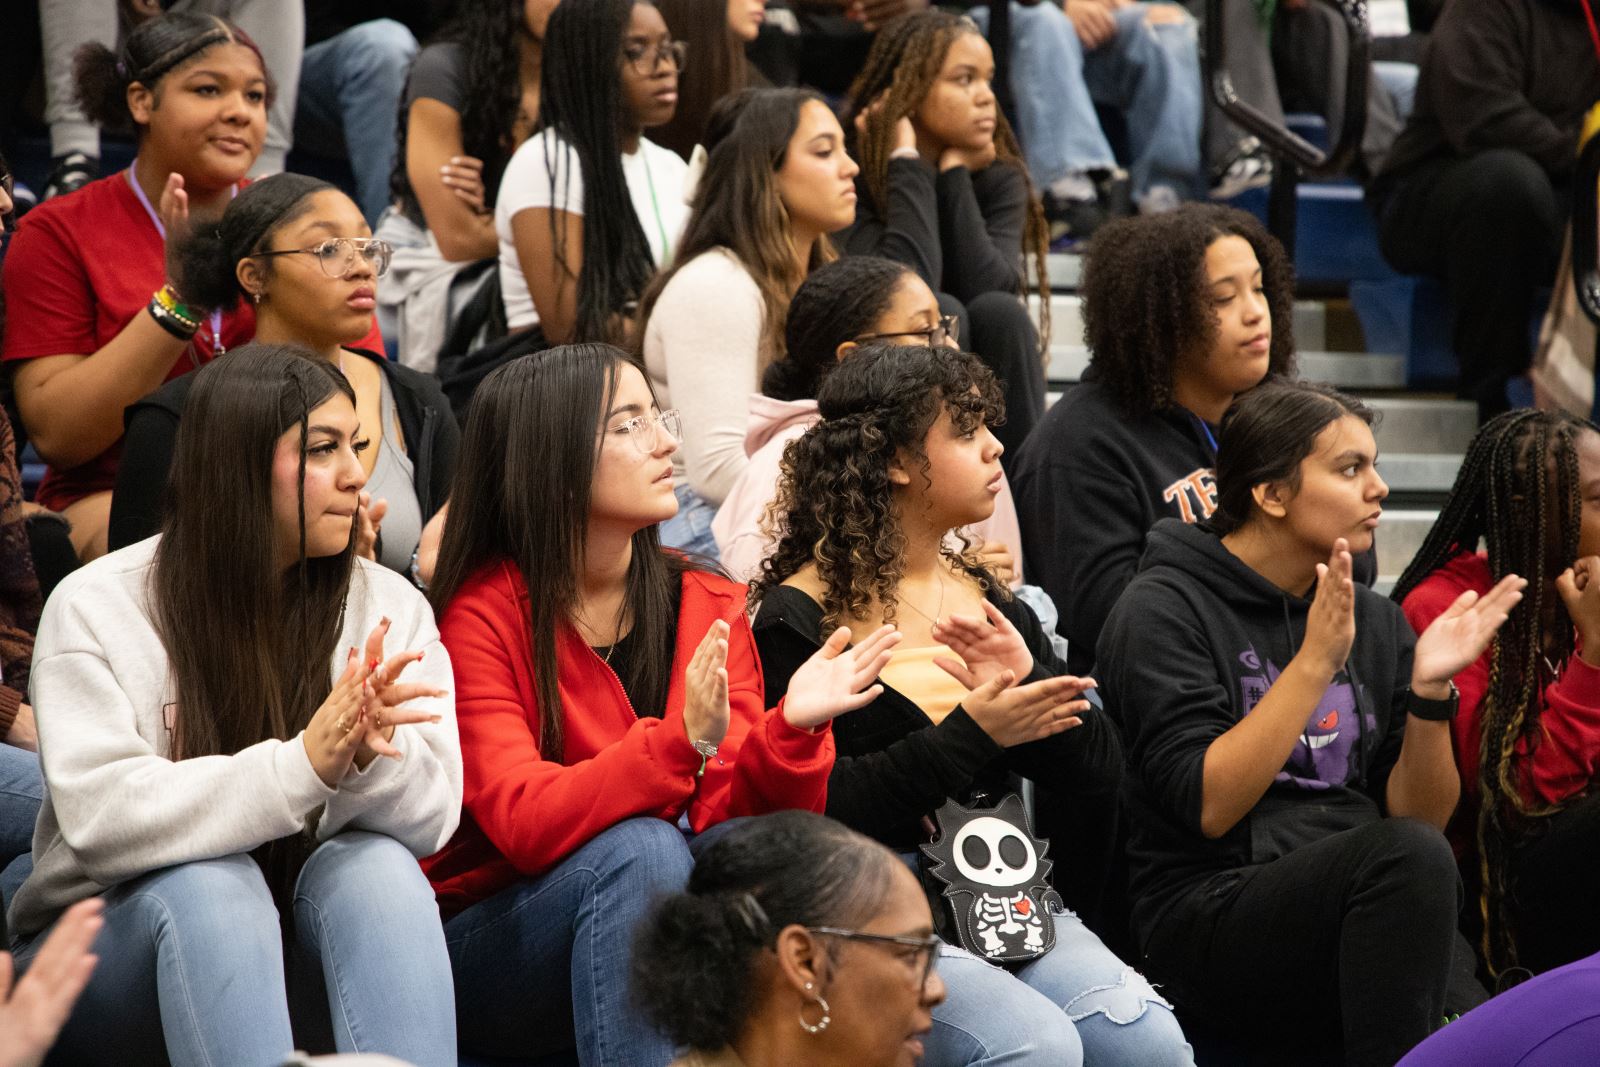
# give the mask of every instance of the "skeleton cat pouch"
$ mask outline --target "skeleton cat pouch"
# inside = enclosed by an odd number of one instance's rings
[[[1011,792],[994,807],[968,809],[950,799],[934,814],[936,833],[930,842],[921,846],[923,881],[941,898],[935,910],[938,933],[944,939],[996,964],[1013,965],[1031,961],[1050,951],[1055,945],[1054,915],[1065,907],[1047,878],[1053,864],[1046,858],[1049,842],[1034,835],[1020,796]]]

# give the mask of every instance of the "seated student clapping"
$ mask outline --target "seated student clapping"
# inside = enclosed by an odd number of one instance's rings
[[[1480,654],[1521,597],[1522,579],[1507,575],[1483,596],[1462,595],[1418,638],[1395,604],[1352,581],[1352,555],[1370,547],[1388,490],[1379,474],[1369,408],[1322,385],[1269,382],[1242,397],[1222,422],[1217,459],[1217,512],[1205,526],[1165,518],[1153,530],[1138,573],[1112,611],[1099,641],[1097,676],[1105,687],[1106,710],[1125,734],[1133,935],[1155,978],[1189,1012],[1246,1040],[1306,1047],[1340,1041],[1348,1064],[1391,1064],[1441,1022],[1485,997],[1473,979],[1470,949],[1455,931],[1461,895],[1452,852],[1441,832],[1460,794],[1448,723],[1456,708],[1450,679]]]
[[[463,829],[426,866],[444,909],[464,1047],[481,1054],[526,1057],[575,1047],[581,1063],[663,1067],[673,1048],[634,1013],[625,994],[629,938],[655,893],[681,890],[691,865],[685,837],[734,816],[823,806],[835,749],[829,720],[876,697],[881,688],[872,684],[898,637],[887,625],[849,652],[842,629],[800,668],[785,701],[767,708],[742,588],[659,546],[657,524],[676,513],[671,457],[680,442],[678,412],[659,410],[645,377],[616,347],[590,344],[559,347],[514,361],[493,372],[479,387],[465,433],[462,462],[431,594],[441,613],[443,639],[457,665],[466,784]]]
[[[96,946],[101,962],[60,1037],[64,1063],[278,1065],[293,1049],[280,922],[321,966],[338,1050],[389,1053],[421,1066],[455,1064],[454,1013],[448,958],[436,907],[417,861],[446,842],[460,820],[461,774],[449,665],[426,601],[404,579],[353,554],[366,437],[351,388],[334,366],[289,346],[251,345],[199,372],[174,456],[175,505],[160,535],[92,562],[63,581],[45,608],[31,677],[47,791],[35,836],[35,868],[8,912],[19,968],[27,969],[63,910],[76,900],[103,894],[105,929]]]
[[[1083,697],[1095,682],[1067,675],[1033,614],[951,533],[991,515],[1001,483],[1000,446],[987,425],[1001,414],[995,378],[976,357],[947,348],[872,344],[851,356],[826,378],[817,397],[822,419],[786,450],[778,497],[783,534],[753,588],[760,605],[755,627],[770,703],[793,692],[799,667],[841,625],[868,645],[879,626],[893,623],[907,636],[882,673],[883,691],[872,703],[835,723],[839,757],[828,780],[826,813],[904,853],[927,840],[926,820],[949,799],[972,805],[978,795],[1005,792],[1015,774],[1034,780],[1042,802],[1070,805],[1085,825],[1110,824],[1122,767],[1121,749],[1113,726]],[[1166,1003],[1074,915],[1056,915],[1056,948],[1010,973],[957,948],[941,949],[940,967],[951,998],[934,1009],[927,1062],[941,1067],[1008,1058],[1156,1065],[1193,1063],[1179,1026]],[[1105,859],[1052,840],[1056,864],[1097,874]]]

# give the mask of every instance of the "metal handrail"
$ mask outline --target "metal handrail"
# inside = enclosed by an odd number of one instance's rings
[[[1583,131],[1575,180],[1572,224],[1572,270],[1577,302],[1591,322],[1600,325],[1600,103],[1590,111]]]
[[[1328,175],[1345,169],[1358,152],[1366,124],[1366,105],[1370,71],[1370,43],[1365,0],[1311,0],[1331,6],[1343,16],[1349,35],[1343,116],[1340,132],[1331,150],[1325,153],[1237,96],[1227,65],[1227,45],[1222,0],[1205,0],[1205,52],[1206,78],[1211,97],[1223,113],[1244,129],[1256,136],[1275,157],[1289,162],[1308,175]]]

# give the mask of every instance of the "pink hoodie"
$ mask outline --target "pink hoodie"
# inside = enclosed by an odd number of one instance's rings
[[[776,493],[784,448],[819,420],[815,399],[780,401],[758,393],[750,396],[745,449],[748,459],[714,518],[711,529],[718,545],[721,564],[736,581],[748,582],[758,574],[761,562],[774,546],[761,528],[763,518]],[[1011,550],[1017,576],[1012,585],[1020,584],[1023,567],[1020,532],[1009,482],[1003,482],[992,517],[970,528],[970,533],[979,540],[1003,543]]]

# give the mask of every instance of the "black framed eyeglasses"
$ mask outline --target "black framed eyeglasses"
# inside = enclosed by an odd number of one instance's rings
[[[680,40],[662,40],[653,44],[631,43],[623,46],[622,56],[639,76],[649,77],[657,71],[662,60],[669,60],[677,72],[682,73],[686,68],[688,42]]]
[[[853,339],[862,343],[870,341],[909,337],[924,337],[929,347],[940,347],[947,343],[959,345],[960,317],[953,315],[942,315],[934,325],[923,329],[911,329],[862,335]]]
[[[393,249],[389,242],[374,238],[356,238],[340,237],[329,239],[309,248],[258,252],[252,255],[263,257],[303,254],[313,255],[323,273],[330,278],[340,279],[348,276],[355,266],[357,256],[362,257],[380,279],[386,274],[392,258]]]
[[[883,935],[827,926],[805,927],[809,932],[889,948],[899,948],[913,951],[910,961],[920,978],[916,988],[924,990],[934,970],[940,939],[936,936]]]

